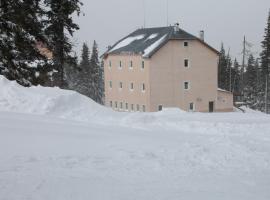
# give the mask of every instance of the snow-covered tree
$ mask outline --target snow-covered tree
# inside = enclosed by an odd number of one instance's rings
[[[43,25],[40,20],[43,11],[40,6],[40,0],[25,0],[23,1],[13,0],[1,1],[0,18],[0,73],[11,80],[16,80],[20,85],[28,86],[40,84],[44,84],[48,80],[48,75],[52,70],[51,61],[44,55],[40,51],[37,47],[37,42],[47,43],[45,36],[44,38]]]
[[[269,94],[269,89],[267,92],[268,96],[269,97],[265,98],[266,94],[266,82],[268,82],[268,86],[269,86],[270,80],[269,76],[270,74],[270,11],[269,11],[267,23],[265,30],[264,40],[262,42],[262,51],[260,55],[261,59],[261,78],[260,93],[261,94],[259,97],[262,102],[264,98],[264,104],[269,104],[269,99],[270,95]],[[266,108],[266,112],[268,112],[268,105]],[[265,102],[265,99],[268,99],[268,102]],[[260,108],[263,109],[263,108],[264,107]]]
[[[221,47],[219,60],[218,69],[218,84],[219,88],[221,88],[229,91],[230,89],[230,85],[232,84],[230,79],[231,73],[231,67],[232,63],[229,53],[227,56],[223,45],[223,43],[222,42]]]
[[[246,71],[244,75],[245,76],[244,95],[244,99],[247,104],[250,107],[254,109],[255,107],[256,109],[257,99],[256,89],[257,83],[257,73],[255,63],[255,59],[252,54],[249,55]]]
[[[99,102],[100,102],[100,95],[99,86],[100,76],[99,78],[100,72],[100,68],[98,52],[98,47],[96,41],[94,41],[92,49],[92,52],[90,60],[90,64],[91,68],[90,71],[91,75],[90,79],[91,85],[91,97],[94,101]]]
[[[240,91],[240,66],[236,58],[235,58],[232,69],[232,76],[231,74],[232,80],[232,88],[231,88],[233,93],[239,93]]]
[[[72,17],[75,12],[79,15],[80,11],[80,6],[83,4],[78,0],[44,0],[45,5],[48,7],[46,14],[47,18],[44,22],[46,25],[45,33],[49,39],[50,45],[50,49],[51,47],[54,57],[54,64],[57,71],[54,75],[54,81],[53,79],[54,84],[64,88],[66,84],[64,78],[64,64],[75,65],[75,57],[72,51],[72,45],[68,37],[67,33],[72,36],[75,30],[79,30],[79,26],[74,22]]]

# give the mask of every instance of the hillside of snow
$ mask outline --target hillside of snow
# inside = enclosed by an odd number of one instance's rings
[[[84,200],[88,199],[99,200],[182,200],[255,200],[270,200],[270,117],[258,112],[210,113],[187,113],[177,109],[170,109],[157,113],[118,113],[97,104],[85,97],[74,92],[51,88],[36,87],[24,88],[0,76],[0,200]]]

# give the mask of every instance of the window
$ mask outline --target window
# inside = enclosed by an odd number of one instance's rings
[[[109,81],[109,88],[112,89],[112,81]]]
[[[134,105],[132,103],[131,105],[131,111],[135,110],[134,109]]]
[[[184,88],[185,90],[189,90],[189,86],[190,88],[189,83],[190,82],[184,82]]]
[[[123,109],[123,104],[124,103],[120,102],[120,109]]]
[[[109,61],[109,68],[110,70],[112,66],[112,62],[110,61]]]
[[[143,82],[142,87],[142,92],[145,92],[145,84]]]
[[[163,107],[164,106],[160,105],[158,107],[158,111],[162,111]]]
[[[130,83],[130,90],[133,91],[134,89],[134,83]]]
[[[126,105],[126,110],[128,110],[128,103],[124,104]]]
[[[194,103],[190,103],[189,106],[189,111],[194,111]]]
[[[137,111],[140,111],[140,106],[141,105],[137,104]]]
[[[122,69],[122,61],[119,61],[119,69]]]
[[[115,107],[117,110],[118,105],[117,101],[116,103],[115,101]]]
[[[145,64],[143,60],[142,62],[141,69],[143,70],[145,68]]]
[[[143,112],[147,111],[146,110],[146,108],[144,104],[142,107]]]
[[[189,45],[189,44],[186,40],[184,43],[184,47],[188,47]]]
[[[110,107],[113,107],[113,103],[114,102],[110,101]]]
[[[123,83],[121,82],[119,82],[119,89],[123,89]]]
[[[133,69],[133,61],[130,61],[129,68],[132,69]]]
[[[189,67],[189,60],[187,59],[184,60],[184,65],[185,67]]]

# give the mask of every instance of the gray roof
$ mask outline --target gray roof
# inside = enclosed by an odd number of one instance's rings
[[[157,51],[166,43],[170,40],[197,40],[204,44],[209,48],[217,53],[219,52],[207,44],[205,42],[181,29],[178,29],[178,31],[175,31],[175,27],[170,26],[168,27],[146,28],[139,29],[130,34],[122,39],[116,43],[110,48],[108,50],[105,54],[114,54],[127,53],[142,54],[146,58],[150,57]]]

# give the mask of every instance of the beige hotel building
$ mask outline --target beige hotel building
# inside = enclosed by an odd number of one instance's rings
[[[207,112],[228,112],[233,110],[233,94],[218,88],[218,66],[219,52],[204,41],[204,33],[200,31],[200,37],[194,36],[176,26],[153,28],[143,28],[137,30],[125,37],[109,48],[107,52],[103,55],[104,65],[105,95],[105,100],[106,106],[111,107],[115,110],[120,111],[127,111],[154,112],[162,110],[164,108],[179,108],[186,111]]]

